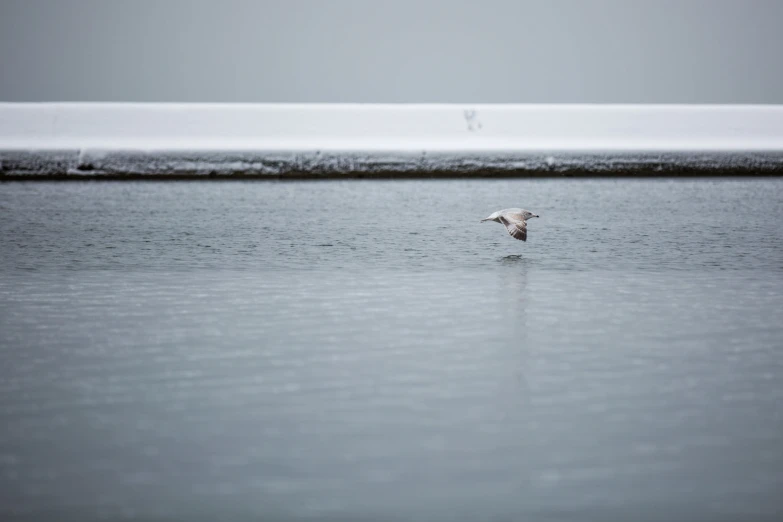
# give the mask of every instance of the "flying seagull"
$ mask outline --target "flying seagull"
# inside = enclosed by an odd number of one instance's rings
[[[532,217],[538,218],[539,216],[524,209],[516,208],[511,208],[495,212],[486,218],[482,219],[481,222],[488,221],[495,221],[504,225],[511,236],[522,241],[526,241],[527,233],[527,220]]]

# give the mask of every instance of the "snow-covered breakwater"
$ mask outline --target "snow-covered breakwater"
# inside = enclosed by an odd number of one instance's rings
[[[317,104],[197,104],[1,103],[0,108],[0,179],[103,178],[251,177],[366,176],[403,177],[509,175],[654,175],[783,174],[783,106],[671,105],[491,105],[473,104],[403,105]]]

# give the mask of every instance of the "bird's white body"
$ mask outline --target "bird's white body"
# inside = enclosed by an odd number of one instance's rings
[[[522,208],[510,208],[495,212],[480,221],[493,221],[498,222],[504,225],[511,236],[522,241],[526,241],[527,233],[527,220],[532,217],[538,218],[539,216]]]

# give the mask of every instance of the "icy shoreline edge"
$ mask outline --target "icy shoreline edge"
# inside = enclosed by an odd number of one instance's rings
[[[611,105],[475,105],[229,104],[117,104],[61,103],[20,104],[0,103],[0,180],[91,179],[206,179],[210,178],[271,179],[376,177],[581,176],[662,176],[783,175],[783,106]]]

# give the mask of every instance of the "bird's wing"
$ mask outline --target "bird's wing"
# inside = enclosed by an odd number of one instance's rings
[[[515,221],[520,221],[525,222],[524,213],[523,215],[524,209],[508,209],[503,211],[503,215],[510,220]]]
[[[509,234],[516,239],[523,241],[526,241],[527,234],[526,227],[526,221],[522,220],[509,219],[509,217],[505,216],[500,216],[500,220],[502,224],[506,227]]]

